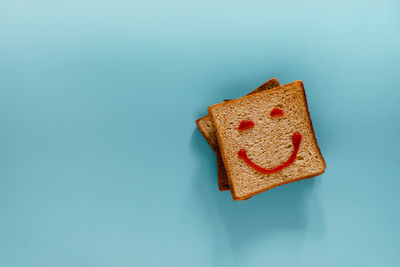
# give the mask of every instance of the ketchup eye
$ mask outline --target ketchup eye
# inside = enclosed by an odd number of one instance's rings
[[[254,122],[250,120],[245,120],[241,121],[241,122],[238,128],[238,131],[241,131],[254,127]]]
[[[270,112],[270,116],[273,117],[280,117],[284,116],[284,114],[283,110],[282,110],[279,108],[275,108]]]

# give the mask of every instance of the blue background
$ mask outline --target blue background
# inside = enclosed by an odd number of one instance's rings
[[[233,1],[160,1],[89,0],[52,1],[1,0],[0,7],[0,267],[112,266],[400,266],[399,185],[400,88],[398,83],[400,52],[400,3],[396,1]],[[300,79],[304,81],[316,134],[328,167],[325,174],[317,178],[276,188],[244,202],[233,202],[229,192],[218,192],[215,156],[197,129],[194,120],[206,113],[207,107],[224,99],[240,97],[272,77],[277,77],[282,84]]]

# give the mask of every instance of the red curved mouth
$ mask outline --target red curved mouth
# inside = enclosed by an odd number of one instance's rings
[[[292,136],[292,141],[294,148],[294,149],[291,155],[287,161],[273,168],[268,169],[260,166],[253,162],[252,160],[248,158],[247,153],[245,149],[240,149],[238,153],[239,158],[243,159],[246,163],[246,164],[254,169],[259,172],[265,174],[269,174],[280,171],[285,168],[289,166],[295,161],[300,145],[300,144],[302,137],[300,133],[299,132],[295,132]]]

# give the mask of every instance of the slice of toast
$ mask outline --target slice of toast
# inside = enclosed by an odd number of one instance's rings
[[[209,115],[207,115],[197,120],[196,121],[197,125],[200,131],[214,152],[216,156],[217,161],[218,185],[220,191],[224,191],[229,190],[229,186],[227,177],[225,169],[221,155],[219,151],[219,148],[217,140],[216,135],[215,129],[212,123],[211,119]]]
[[[306,97],[302,81],[296,81],[289,84],[230,101],[211,106],[208,110],[214,125],[221,154],[228,178],[232,195],[234,200],[244,200],[257,194],[277,186],[315,176],[323,173],[326,167],[325,162],[321,154],[314,132],[308,109]]]
[[[197,125],[200,131],[205,138],[212,149],[215,152],[217,160],[218,176],[218,182],[219,190],[224,191],[229,190],[229,184],[226,173],[222,158],[220,154],[214,126],[209,115],[207,115],[197,120],[196,121]],[[276,78],[272,78],[247,95],[253,94],[267,90],[276,87],[281,86]]]

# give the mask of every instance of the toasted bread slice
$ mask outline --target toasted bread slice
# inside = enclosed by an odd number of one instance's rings
[[[196,120],[196,122],[200,131],[207,141],[208,143],[215,153],[217,158],[218,178],[218,182],[219,190],[224,191],[229,190],[229,184],[226,173],[222,158],[221,157],[214,127],[211,120],[210,116],[208,115]],[[276,87],[281,86],[276,78],[272,78],[248,94],[248,95],[253,94],[267,90]]]
[[[214,125],[221,154],[228,178],[232,195],[234,200],[244,200],[257,194],[277,186],[315,176],[323,173],[326,167],[325,162],[321,154],[314,132],[308,109],[306,97],[302,81],[296,81],[289,84],[230,101],[211,106],[208,110]]]
[[[216,155],[217,160],[218,180],[218,186],[220,191],[224,191],[229,190],[229,186],[227,177],[225,169],[221,155],[219,151],[219,148],[217,140],[216,135],[215,129],[212,123],[211,119],[209,115],[207,115],[197,120],[196,121],[197,125],[200,131]]]

